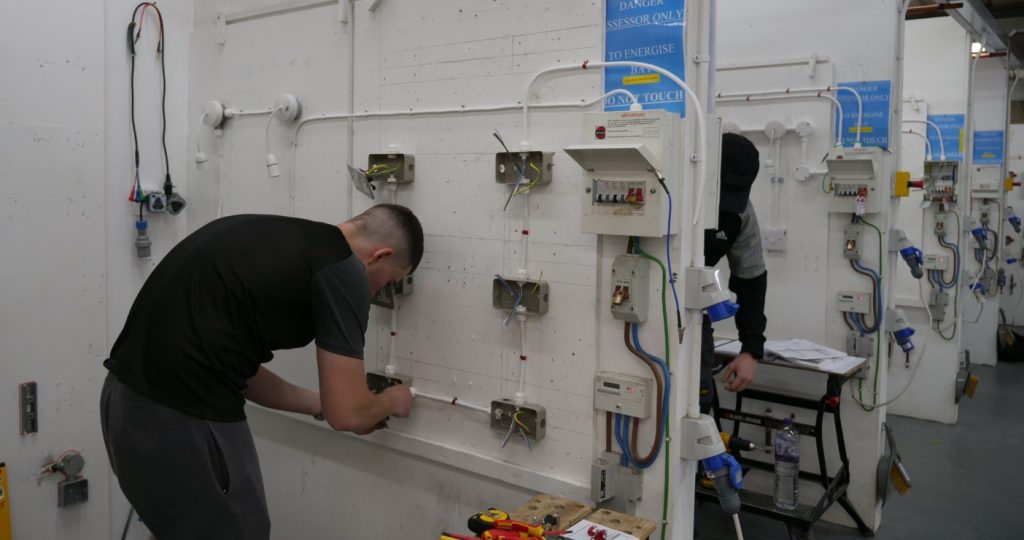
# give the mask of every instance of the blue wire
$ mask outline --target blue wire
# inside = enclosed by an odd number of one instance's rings
[[[503,325],[507,327],[515,313],[517,307],[520,305],[522,297],[521,290],[518,294],[499,274],[495,274],[495,278],[508,290],[511,295],[515,297],[515,302],[512,308],[512,310],[506,318]]]
[[[880,318],[883,312],[883,307],[881,295],[882,288],[881,285],[881,278],[876,272],[871,269],[861,265],[859,259],[853,259],[852,261],[855,267],[862,271],[870,274],[876,285],[876,289],[878,292],[875,299],[877,308],[876,312]],[[877,331],[880,328],[877,328],[879,321],[875,322],[876,327],[872,328],[871,332]]]
[[[638,351],[660,367],[663,375],[664,387],[664,392],[662,402],[662,408],[663,414],[660,420],[663,424],[667,424],[671,391],[671,376],[666,363],[661,359],[645,351],[640,344],[638,333],[638,325],[631,323],[632,338],[634,346]],[[656,442],[656,447],[653,459],[648,465],[644,466],[636,465],[640,468],[646,468],[651,466],[656,461],[661,449],[664,436]]]
[[[622,453],[620,461],[623,466],[629,466],[634,462],[629,450],[628,442],[625,438],[623,433],[625,430],[623,425],[624,416],[618,413],[615,413],[614,418],[614,435]]]
[[[861,314],[857,313],[852,313],[851,319],[852,319],[854,325],[857,329],[862,337],[866,335],[867,333],[864,326],[863,322],[861,318]]]
[[[677,315],[677,318],[681,312],[678,294],[675,286],[676,280],[672,267],[671,248],[672,217],[673,211],[673,203],[671,193],[663,186],[668,199],[668,207],[667,230],[665,238],[666,248],[666,259],[668,271],[668,278],[672,292]]]

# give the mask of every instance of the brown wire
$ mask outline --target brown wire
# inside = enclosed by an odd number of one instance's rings
[[[624,339],[627,349],[645,363],[651,370],[656,380],[657,392],[656,396],[657,404],[655,420],[656,424],[656,433],[649,452],[646,457],[640,458],[637,449],[639,419],[631,419],[632,433],[630,444],[630,451],[639,465],[647,465],[654,461],[658,446],[658,441],[662,438],[664,428],[663,417],[663,401],[662,397],[664,392],[662,376],[658,366],[634,347],[630,339],[630,323],[624,323]]]
[[[607,411],[605,420],[605,452],[611,452],[612,448],[612,413],[609,411]]]

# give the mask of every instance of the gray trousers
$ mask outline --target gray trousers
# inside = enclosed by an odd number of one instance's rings
[[[269,538],[270,525],[261,473],[252,437],[247,422],[214,422],[190,416],[145,397],[125,385],[112,373],[106,377],[101,396],[101,418],[103,434],[112,469],[123,492],[142,520],[158,540],[236,539],[243,540],[264,540]]]

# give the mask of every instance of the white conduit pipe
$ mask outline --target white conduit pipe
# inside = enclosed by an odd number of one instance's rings
[[[841,146],[842,142],[843,122],[843,109],[841,103],[831,94],[820,92],[812,94],[798,94],[774,96],[722,97],[716,98],[716,103],[730,103],[749,102],[767,100],[801,99],[812,98],[826,99],[830,101],[835,105],[838,116],[835,146]]]
[[[422,392],[415,388],[409,388],[414,398],[420,398],[447,404],[458,407],[462,407],[471,410],[477,411],[486,414],[490,415],[490,410],[489,408],[460,401],[455,397],[450,398],[446,397]]]
[[[703,157],[707,147],[707,142],[705,126],[705,111],[703,105],[690,87],[682,80],[670,71],[652,64],[628,61],[592,62],[587,61],[579,65],[569,66],[559,66],[543,70],[535,74],[527,86],[522,106],[523,122],[523,145],[528,146],[529,122],[528,112],[529,106],[528,101],[533,86],[540,77],[547,74],[597,68],[622,67],[632,67],[650,70],[661,74],[670,79],[686,92],[696,112],[696,117],[698,125],[698,146],[691,160],[697,162],[698,193],[694,200],[694,216],[692,224],[698,224],[703,206],[703,199],[706,182],[706,161]]]
[[[526,344],[526,323],[527,317],[526,312],[526,308],[520,304],[516,309],[516,316],[520,326],[521,341],[520,354],[520,372],[518,389],[514,396],[514,403],[520,406],[525,403],[525,376],[527,363]]]
[[[370,112],[354,113],[331,113],[318,116],[303,118],[297,122],[292,139],[292,156],[290,188],[294,200],[294,196],[296,177],[296,156],[300,132],[304,126],[311,123],[327,121],[412,116],[476,113],[509,111],[520,110],[522,106],[518,104],[508,105],[432,109]],[[635,108],[640,106],[634,93],[622,89],[615,89],[595,99],[573,103],[554,103],[533,105],[534,108],[586,108],[601,102],[609,96],[620,94],[629,96]]]
[[[522,244],[521,265],[518,273],[524,280],[528,278],[528,265],[529,230],[530,212],[530,202],[529,200],[530,192],[526,191],[520,195],[523,205],[523,217],[521,231]],[[524,172],[525,170],[525,160],[524,158]]]
[[[764,97],[796,94],[801,95],[819,93],[817,92],[847,91],[853,94],[858,104],[857,126],[855,143],[855,147],[861,147],[861,137],[863,113],[863,104],[862,99],[858,91],[854,88],[843,86],[829,86],[822,88],[808,88],[760,91],[740,93],[726,94],[720,93],[716,95],[716,98],[749,97]]]
[[[930,142],[926,136],[921,133],[908,128],[903,130],[902,129],[902,133],[915,135],[921,138],[924,142],[926,151],[927,159],[932,161],[933,157],[931,146]]]
[[[938,126],[933,122],[926,120],[903,120],[903,123],[925,124],[927,127],[931,127],[936,133],[940,146],[940,160],[945,160],[946,156],[944,144],[944,138]]]

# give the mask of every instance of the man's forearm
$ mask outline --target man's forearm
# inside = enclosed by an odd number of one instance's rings
[[[765,307],[767,277],[766,272],[754,278],[748,279],[738,278],[734,276],[730,278],[729,288],[737,294],[737,302],[740,307],[735,317],[735,322],[738,332],[738,336],[742,344],[741,352],[746,352],[757,358],[763,357],[764,352],[763,348],[765,339],[764,334],[766,326]]]
[[[308,389],[292,384],[278,376],[261,365],[257,374],[247,380],[247,388],[242,391],[243,396],[247,399],[263,406],[274,409],[311,415],[315,415],[321,412],[321,407],[319,394]]]

